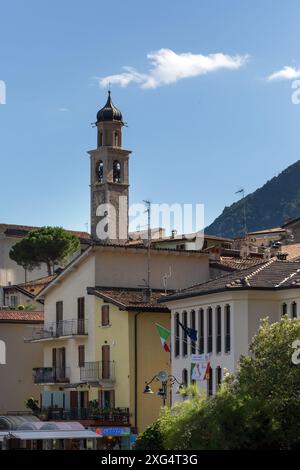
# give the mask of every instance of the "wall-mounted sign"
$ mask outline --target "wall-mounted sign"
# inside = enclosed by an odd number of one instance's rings
[[[93,429],[96,433],[96,434],[100,435],[104,437],[111,436],[130,436],[130,428],[128,427],[98,427],[94,429]]]
[[[208,354],[195,354],[191,355],[191,379],[194,380],[199,381],[207,379],[208,374],[210,365],[210,355]]]

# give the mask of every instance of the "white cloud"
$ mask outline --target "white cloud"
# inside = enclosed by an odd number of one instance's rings
[[[70,109],[63,107],[58,108],[58,111],[61,112],[68,112],[69,110]]]
[[[119,85],[125,87],[130,83],[136,83],[145,89],[156,88],[163,85],[174,83],[183,78],[193,77],[206,74],[221,69],[229,69],[233,70],[238,69],[246,63],[248,59],[248,55],[238,55],[232,56],[221,53],[205,55],[189,53],[184,53],[178,54],[169,49],[161,49],[146,55],[151,65],[148,73],[141,73],[132,67],[123,67],[124,71],[119,74],[98,78],[100,86],[105,87],[110,83]]]
[[[284,66],[282,69],[269,75],[267,78],[268,81],[281,80],[291,80],[295,79],[300,78],[300,70],[290,66]]]

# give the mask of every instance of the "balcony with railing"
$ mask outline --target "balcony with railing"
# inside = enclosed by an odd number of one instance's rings
[[[30,337],[26,338],[24,342],[31,342],[45,340],[51,340],[61,338],[77,336],[87,336],[87,320],[70,319],[72,320],[65,320],[57,322],[46,323],[41,327],[33,329],[31,333]]]
[[[33,382],[36,384],[42,384],[63,383],[69,383],[70,379],[70,367],[41,367],[39,368],[33,368]]]
[[[130,419],[129,408],[112,408],[108,409],[94,408],[74,408],[70,409],[56,408],[49,408],[43,411],[44,419],[49,420],[59,420],[57,421],[66,420],[80,420],[78,421],[90,420],[97,421],[97,424],[104,425],[129,425]]]
[[[97,361],[95,362],[84,362],[84,366],[80,367],[80,382],[115,382],[115,365],[114,361]]]

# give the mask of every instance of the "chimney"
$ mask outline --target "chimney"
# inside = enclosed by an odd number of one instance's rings
[[[171,232],[171,238],[174,239],[175,238],[177,234],[177,230],[173,229]]]
[[[143,290],[143,302],[146,303],[150,303],[151,301],[151,289],[149,288],[147,288]]]
[[[277,255],[276,255],[278,260],[282,260],[283,261],[287,260],[287,253],[277,253]]]

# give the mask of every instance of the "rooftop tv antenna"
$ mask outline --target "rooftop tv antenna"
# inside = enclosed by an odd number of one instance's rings
[[[150,254],[151,244],[151,202],[147,200],[142,201],[145,202],[148,221],[147,222],[148,229],[147,244],[147,288],[150,293],[150,286],[151,278],[150,280],[151,275],[150,268],[150,258],[151,252]]]
[[[165,292],[166,294],[167,292],[167,287],[168,279],[170,279],[172,277],[171,266],[169,266],[169,273],[164,274],[163,277],[163,284]]]
[[[244,237],[246,240],[247,234],[247,229],[246,212],[246,207],[245,192],[244,188],[242,188],[235,192],[235,194],[237,194],[241,193],[242,195],[243,207],[244,231]]]

